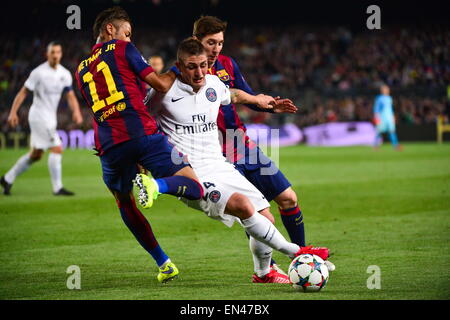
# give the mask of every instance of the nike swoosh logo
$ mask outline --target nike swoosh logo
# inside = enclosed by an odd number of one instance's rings
[[[176,99],[172,98],[171,100],[172,102],[176,102],[184,98],[185,97],[183,97]]]
[[[172,267],[169,267],[169,270],[165,271],[162,271],[163,274],[169,274],[173,272],[174,271]]]

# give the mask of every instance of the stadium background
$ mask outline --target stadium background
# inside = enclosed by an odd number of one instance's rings
[[[281,0],[276,6],[271,1],[172,1],[168,0],[142,1],[78,1],[81,11],[81,30],[69,30],[65,27],[68,16],[65,10],[73,1],[31,1],[26,11],[21,10],[24,2],[8,2],[5,9],[12,14],[21,12],[20,16],[1,21],[3,31],[0,39],[2,44],[0,78],[0,132],[9,132],[6,120],[13,98],[23,84],[30,71],[44,60],[46,44],[55,39],[63,42],[64,52],[62,63],[73,72],[81,59],[88,54],[93,43],[91,28],[97,12],[107,5],[119,4],[129,11],[134,23],[133,41],[146,58],[153,54],[162,55],[166,70],[173,64],[176,47],[180,40],[191,35],[193,21],[202,14],[217,15],[229,22],[224,53],[236,58],[246,79],[255,91],[291,98],[301,108],[296,115],[271,115],[240,108],[240,114],[247,123],[267,123],[275,127],[285,123],[294,123],[300,127],[338,121],[371,121],[373,101],[381,82],[391,86],[400,140],[435,140],[435,125],[438,114],[449,114],[449,99],[446,86],[450,83],[448,32],[449,26],[442,2],[410,3],[407,7],[401,2],[378,2],[382,7],[382,30],[368,30],[366,26],[366,7],[373,2],[359,1],[344,6],[331,2],[297,2]],[[70,113],[63,98],[59,112],[59,129],[72,129]],[[21,124],[17,131],[28,131],[27,117],[28,107],[20,110]],[[83,107],[85,122],[82,129],[87,131],[91,126],[88,109]],[[30,94],[24,106],[30,106],[32,98]],[[80,93],[76,90],[80,103],[83,103]]]
[[[91,150],[66,150],[63,159],[63,182],[77,194],[72,199],[52,196],[46,161],[40,161],[15,182],[11,197],[0,196],[0,299],[195,299],[301,300],[320,299],[449,299],[450,259],[449,253],[450,145],[433,143],[406,143],[403,152],[395,152],[386,144],[377,153],[368,147],[312,148],[303,145],[280,148],[280,167],[292,183],[304,213],[308,244],[329,246],[334,254],[331,259],[338,266],[325,290],[315,295],[297,294],[284,285],[256,286],[250,282],[252,263],[245,236],[239,227],[228,229],[181,204],[171,197],[160,197],[152,210],[145,212],[162,245],[181,270],[181,279],[162,287],[154,280],[157,269],[123,224],[112,197],[102,182],[99,162]],[[190,35],[193,21],[202,14],[216,15],[229,22],[224,53],[235,57],[248,81],[255,90],[292,97],[300,107],[299,113],[291,116],[256,114],[240,108],[247,122],[267,122],[274,126],[291,122],[301,127],[337,121],[371,120],[373,99],[381,80],[391,84],[401,141],[407,138],[434,140],[436,115],[448,112],[447,87],[449,83],[449,26],[445,1],[347,1],[343,2],[255,1],[100,1],[63,1],[40,0],[31,2],[17,1],[2,4],[4,18],[0,20],[0,127],[2,133],[11,133],[5,121],[12,100],[31,70],[45,60],[45,47],[50,40],[61,40],[64,46],[63,64],[73,71],[81,58],[87,55],[93,42],[91,29],[96,13],[116,3],[127,9],[134,22],[134,41],[145,56],[155,53],[163,55],[167,67],[171,65],[177,42]],[[366,28],[366,7],[371,4],[380,4],[382,30],[371,31]],[[26,150],[22,139],[23,149],[0,149],[0,173],[5,172]],[[66,30],[66,7],[77,3],[82,10],[80,30]],[[81,267],[81,290],[66,289],[67,267],[74,264]],[[381,290],[369,290],[366,284],[369,264],[381,267]],[[68,108],[63,99],[59,112],[59,129],[73,129]],[[17,132],[27,131],[26,115],[31,101],[31,94],[20,110],[22,123]],[[287,237],[275,206],[271,204],[277,227]],[[90,116],[79,98],[85,117],[83,130],[90,129]],[[288,260],[276,252],[275,257],[285,270]],[[166,308],[166,312],[177,312],[176,308]]]

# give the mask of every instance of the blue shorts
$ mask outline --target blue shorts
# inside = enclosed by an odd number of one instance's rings
[[[103,180],[110,190],[122,193],[129,193],[133,186],[132,181],[138,172],[137,164],[142,165],[145,169],[149,170],[154,179],[171,176],[183,168],[190,165],[182,162],[182,154],[175,150],[173,145],[169,143],[166,136],[161,133],[156,133],[127,141],[119,144],[109,149],[100,157],[103,174]]]
[[[266,156],[258,147],[252,149],[246,148],[245,151],[245,163],[241,163],[244,158],[238,161],[234,164],[236,169],[262,193],[269,202],[291,186],[289,182],[273,161]]]

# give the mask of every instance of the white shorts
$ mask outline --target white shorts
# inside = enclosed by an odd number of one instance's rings
[[[226,205],[230,197],[235,193],[239,193],[247,197],[254,206],[256,211],[260,211],[270,206],[269,203],[258,189],[236,170],[232,164],[224,162],[214,167],[214,169],[204,174],[198,174],[201,172],[194,170],[198,177],[204,188],[204,199],[200,200],[189,200],[182,198],[181,200],[186,203],[189,207],[202,211],[212,218],[221,221],[230,228],[236,220],[240,223],[238,218],[226,213]]]
[[[47,126],[41,122],[35,122],[31,121],[29,122],[31,133],[30,140],[30,144],[32,148],[46,150],[52,147],[60,146],[62,143],[60,138],[57,132],[56,127],[51,127]]]

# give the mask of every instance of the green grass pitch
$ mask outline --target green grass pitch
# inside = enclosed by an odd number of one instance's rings
[[[241,227],[237,225],[230,229],[198,212],[186,207],[174,197],[162,195],[150,210],[144,212],[151,224],[161,245],[180,269],[180,278],[162,286],[155,280],[157,268],[150,256],[139,245],[122,221],[114,200],[102,181],[99,160],[88,150],[66,150],[63,159],[63,179],[65,187],[76,192],[76,197],[53,197],[45,158],[19,177],[13,187],[11,197],[0,195],[0,299],[245,299],[254,300],[299,299],[450,299],[450,144],[406,144],[403,152],[396,152],[387,144],[377,152],[368,147],[316,148],[301,146],[281,148],[279,165],[296,190],[303,211],[308,243],[329,247],[333,253],[331,259],[337,267],[325,289],[318,293],[297,293],[288,285],[251,284],[252,260],[247,240]],[[4,173],[25,150],[0,150],[0,174]],[[81,290],[68,290],[66,269],[72,265],[80,266],[81,273]],[[367,289],[367,280],[370,276],[366,268],[375,264],[381,269],[381,289]],[[276,206],[272,204],[277,227],[287,237]],[[276,252],[273,256],[285,270],[288,265],[288,258]]]

